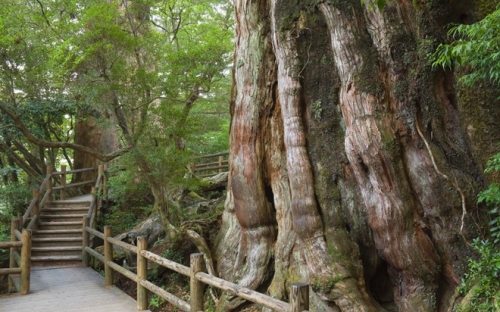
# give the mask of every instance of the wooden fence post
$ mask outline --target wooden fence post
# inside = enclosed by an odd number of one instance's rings
[[[292,283],[290,291],[290,302],[291,312],[301,312],[305,310],[309,310],[309,285],[302,283]]]
[[[87,267],[89,266],[89,255],[85,248],[89,246],[89,234],[85,228],[89,226],[90,220],[87,216],[83,216],[82,239],[82,266]]]
[[[146,237],[142,236],[137,238],[137,278],[138,276],[137,285],[137,310],[146,310],[148,307],[148,290],[139,283],[143,280],[147,280],[147,259],[140,254],[142,250],[147,250],[147,241]]]
[[[52,190],[53,184],[52,179],[53,167],[49,165],[46,168],[46,174],[51,176],[48,180],[47,187],[47,191],[49,191],[49,194],[48,201],[52,201],[53,197],[52,194]]]
[[[17,239],[14,233],[14,231],[19,229],[22,218],[19,217],[17,218],[12,219],[11,224],[11,236],[10,241],[17,241]],[[14,253],[16,249],[16,247],[10,247],[9,260],[9,268],[12,268],[11,269],[16,267],[16,262],[14,258]],[[15,286],[11,278],[8,278],[8,286],[9,292],[14,292],[16,291]]]
[[[101,191],[102,199],[106,199],[107,197],[107,186],[106,169],[106,165],[102,164],[104,165],[99,165],[99,169],[102,173],[101,187]]]
[[[113,273],[112,269],[108,264],[109,261],[110,263],[113,259],[113,246],[109,241],[108,243],[107,238],[112,236],[112,230],[111,226],[105,226],[104,229],[104,250],[105,278],[105,286],[112,286],[113,284]]]
[[[31,230],[23,230],[22,233],[21,261],[20,268],[21,266],[20,287],[21,288],[20,293],[21,295],[25,295],[29,293],[30,287],[30,275],[31,253]]]
[[[61,173],[62,171],[61,180],[61,187],[62,187],[60,191],[60,199],[63,200],[65,199],[66,195],[66,167],[65,165],[61,165]]]
[[[196,254],[191,254],[190,259],[190,311],[193,312],[204,311],[204,303],[203,299],[204,295],[204,284],[198,280],[195,276],[198,272],[202,271],[204,263],[203,253],[194,253]]]
[[[40,189],[37,188],[33,189],[33,196],[34,200],[36,197],[36,201],[34,207],[33,206],[32,216],[36,215],[38,216],[40,211],[39,210],[39,199],[40,201],[39,194],[39,190]]]
[[[90,221],[90,225],[92,228],[96,228],[97,216],[97,206],[98,205],[94,204]],[[91,201],[92,203],[96,203],[96,190],[95,186],[92,186],[91,189]]]
[[[218,160],[219,170],[218,172],[221,173],[223,172],[222,163],[223,165],[223,158],[224,158],[223,156],[219,156]]]

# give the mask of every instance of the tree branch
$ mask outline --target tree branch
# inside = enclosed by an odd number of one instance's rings
[[[102,161],[105,162],[109,161],[126,153],[130,151],[131,147],[120,149],[108,154],[103,154],[95,150],[85,146],[68,142],[52,142],[40,139],[33,135],[21,120],[19,116],[12,110],[7,107],[4,103],[0,102],[0,109],[8,115],[13,121],[16,128],[18,128],[25,137],[29,142],[36,145],[40,147],[49,148],[68,148],[84,153]]]

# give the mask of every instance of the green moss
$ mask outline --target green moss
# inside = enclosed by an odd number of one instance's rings
[[[382,82],[379,78],[378,71],[378,63],[376,60],[378,53],[372,43],[369,39],[364,37],[358,39],[356,46],[358,46],[356,50],[361,52],[362,54],[363,63],[361,67],[354,77],[354,82],[358,89],[363,92],[376,95],[380,95],[383,91],[383,87]]]
[[[339,275],[341,276],[331,277],[320,277],[316,279],[311,283],[311,287],[313,291],[324,294],[328,294],[332,292],[336,285],[338,283],[350,277]]]

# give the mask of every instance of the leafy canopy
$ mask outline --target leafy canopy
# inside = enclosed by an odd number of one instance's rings
[[[455,25],[448,30],[448,35],[453,41],[448,44],[440,44],[435,53],[433,66],[440,66],[446,69],[455,66],[459,66],[467,69],[467,74],[461,77],[460,81],[467,84],[472,84],[484,80],[488,80],[496,84],[500,83],[500,8],[494,11],[483,19],[475,23],[466,25],[466,24]]]
[[[433,66],[439,66],[445,69],[451,69],[455,67],[465,69],[465,74],[460,77],[459,82],[472,86],[476,82],[488,81],[496,85],[500,85],[500,6],[495,11],[476,23],[468,25],[454,25],[448,32],[449,37],[453,40],[450,44],[440,44],[433,56],[434,60]],[[498,247],[500,243],[500,183],[493,181],[488,188],[480,193],[477,202],[486,204],[491,207],[489,211],[490,217],[489,227],[491,238],[485,241],[475,240],[473,246],[480,255],[479,260],[469,259],[469,271],[465,276],[459,290],[465,297],[457,311],[470,311],[479,309],[481,311],[498,311],[500,307],[500,251]],[[485,172],[500,172],[500,152],[489,159]]]

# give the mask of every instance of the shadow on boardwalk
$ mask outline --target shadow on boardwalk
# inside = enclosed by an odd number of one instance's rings
[[[75,312],[79,311],[84,312],[88,311],[97,312],[136,312],[136,301],[124,293],[114,286],[106,288],[104,286],[104,278],[98,273],[89,268],[75,266],[73,267],[34,267],[31,271],[31,289],[30,294],[24,296],[16,295],[0,297],[0,312],[51,312],[56,311]]]

